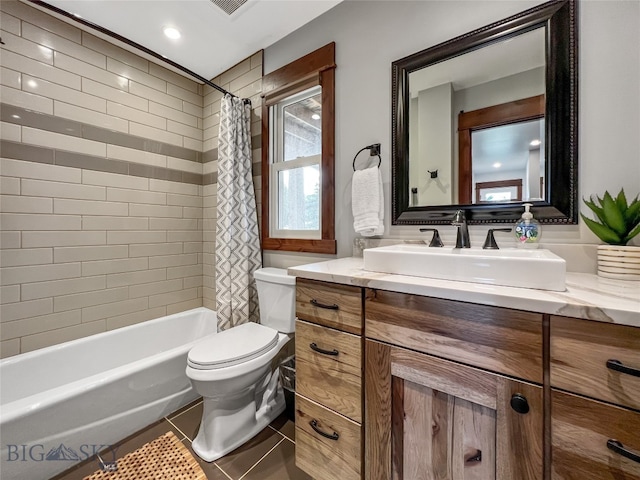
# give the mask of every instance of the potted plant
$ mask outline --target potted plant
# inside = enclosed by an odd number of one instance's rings
[[[628,242],[640,233],[640,201],[637,197],[629,204],[622,188],[618,195],[614,199],[606,190],[602,199],[597,196],[588,200],[583,199],[584,203],[594,212],[597,220],[593,220],[581,214],[582,218],[590,229],[604,242],[609,245],[598,245],[598,275],[605,277],[614,278],[640,280],[640,247],[627,246]]]

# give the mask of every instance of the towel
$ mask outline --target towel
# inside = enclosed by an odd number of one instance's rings
[[[352,208],[354,219],[354,226],[355,232],[367,237],[384,234],[384,199],[381,173],[379,167],[375,166],[368,168],[355,171],[353,175],[352,186]]]

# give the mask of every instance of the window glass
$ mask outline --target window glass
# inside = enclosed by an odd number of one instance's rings
[[[320,230],[320,197],[319,193],[320,181],[320,174],[319,165],[308,166],[280,171],[278,177],[278,202],[280,207],[278,211],[278,229],[285,230]]]
[[[287,105],[283,109],[284,135],[284,150],[283,160],[287,161],[299,158],[317,155],[321,154],[321,145],[322,141],[321,130],[321,94],[317,93],[311,96]]]

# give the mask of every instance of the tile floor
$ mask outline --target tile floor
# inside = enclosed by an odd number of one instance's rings
[[[191,442],[197,433],[202,413],[202,402],[200,400],[183,408],[122,441],[116,448],[116,456],[121,457],[165,433],[171,431],[185,444],[194,457],[198,461],[209,480],[313,480],[309,476],[296,467],[294,450],[295,434],[294,424],[283,414],[268,427],[247,443],[213,463],[203,462],[191,449]],[[98,469],[98,465],[95,459],[90,459],[57,476],[53,480],[81,480]]]

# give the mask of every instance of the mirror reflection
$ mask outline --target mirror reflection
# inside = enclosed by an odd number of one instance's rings
[[[501,203],[544,200],[546,159],[545,154],[545,26],[408,73],[409,98],[408,184],[410,207],[467,204]]]

